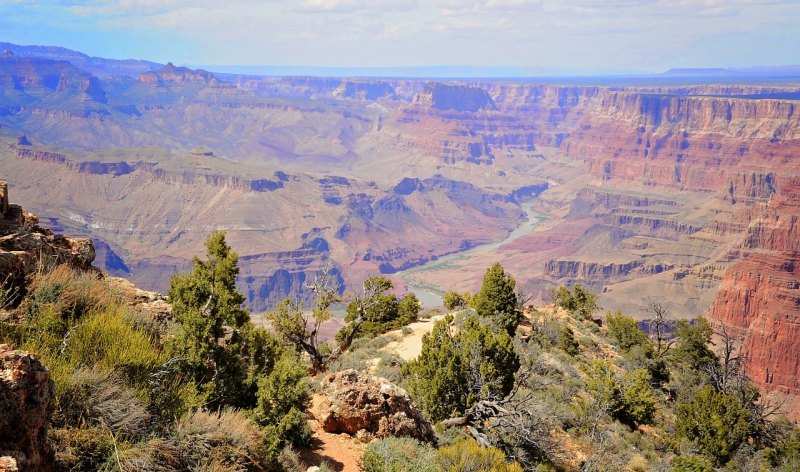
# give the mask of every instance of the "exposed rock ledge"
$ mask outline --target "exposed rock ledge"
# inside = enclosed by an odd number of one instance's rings
[[[40,227],[36,216],[23,211],[19,206],[8,204],[8,194],[6,181],[0,180],[0,201],[5,211],[0,212],[0,275],[0,285],[13,298],[2,302],[12,305],[24,295],[27,279],[43,266],[47,267],[62,264],[66,264],[74,268],[87,271],[95,269],[91,265],[95,258],[95,247],[89,239],[81,238],[69,238],[55,234],[51,231]]]

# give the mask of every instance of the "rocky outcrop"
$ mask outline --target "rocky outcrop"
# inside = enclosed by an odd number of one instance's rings
[[[36,216],[25,212],[17,205],[9,205],[7,212],[0,217],[0,272],[4,279],[0,281],[5,293],[9,294],[10,300],[2,300],[3,304],[15,305],[24,295],[29,277],[42,267],[53,267],[62,263],[81,270],[94,270],[91,265],[95,258],[95,250],[91,240],[83,238],[68,238],[41,227]]]
[[[634,270],[643,266],[645,260],[636,260],[618,263],[601,263],[570,260],[549,260],[545,265],[545,275],[555,278],[600,279],[604,279],[608,280],[627,276]]]
[[[5,218],[5,216],[8,212],[9,208],[8,187],[8,183],[4,180],[0,180],[0,218]]]
[[[394,89],[389,83],[381,81],[360,81],[348,80],[341,83],[333,92],[333,97],[344,98],[350,98],[364,100],[373,100],[386,99],[393,100],[397,99],[397,95]]]
[[[462,85],[450,85],[437,82],[426,84],[425,88],[415,99],[415,103],[431,107],[438,110],[452,110],[458,112],[475,112],[483,110],[495,110],[497,106],[489,94],[481,88]]]
[[[14,470],[13,463],[23,471],[40,471],[45,472],[53,470],[54,453],[47,441],[47,431],[50,416],[55,405],[55,389],[48,370],[32,355],[23,351],[12,350],[8,345],[0,344],[0,469],[7,463],[7,470]]]
[[[77,103],[95,102],[103,104],[107,103],[106,94],[97,78],[75,67],[67,61],[28,57],[20,57],[7,50],[0,55],[0,90],[6,89],[4,106],[17,102],[21,104],[28,102],[20,98],[25,96],[40,97],[53,93],[61,98],[67,97]]]
[[[202,69],[194,70],[184,67],[178,67],[170,62],[158,70],[143,72],[139,77],[139,82],[148,85],[184,85],[192,83],[200,83],[210,85],[215,85],[219,83],[218,79],[211,73]]]
[[[382,438],[389,436],[405,436],[428,442],[435,442],[435,434],[432,428],[404,390],[392,384],[385,379],[366,375],[350,368],[349,370],[330,374],[322,380],[323,401],[316,407],[315,416],[327,433],[345,433],[363,438],[373,437]]]

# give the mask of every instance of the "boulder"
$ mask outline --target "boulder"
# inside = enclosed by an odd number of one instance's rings
[[[435,442],[435,434],[431,426],[403,389],[394,385],[385,379],[368,375],[351,369],[330,374],[322,380],[323,399],[317,406],[315,415],[325,431],[331,433],[345,433],[363,438],[371,437],[382,438],[389,436],[404,436],[427,442]]]
[[[0,472],[18,472],[17,461],[13,458],[8,456],[0,457]]]
[[[0,344],[0,470],[26,470],[47,472],[53,469],[54,453],[47,441],[47,429],[54,406],[55,392],[54,385],[49,372],[36,357],[27,352],[14,350],[5,344]]]

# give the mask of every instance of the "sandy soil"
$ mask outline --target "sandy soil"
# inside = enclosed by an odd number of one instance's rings
[[[429,319],[417,321],[406,326],[412,330],[412,334],[403,335],[401,330],[390,331],[387,335],[396,335],[402,339],[392,342],[383,347],[381,351],[395,354],[406,361],[414,359],[421,353],[422,345],[422,339],[425,334],[431,331],[435,322],[443,318],[444,315],[438,315]]]

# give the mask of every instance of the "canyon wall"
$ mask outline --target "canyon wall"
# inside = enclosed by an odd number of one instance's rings
[[[234,85],[205,72],[169,65],[144,71],[137,79],[99,79],[64,62],[6,56],[0,61],[0,85],[11,100],[0,112],[0,169],[15,191],[50,224],[95,238],[105,268],[126,274],[145,288],[163,288],[171,272],[202,251],[203,236],[214,229],[224,229],[242,258],[241,286],[255,309],[266,309],[285,294],[303,296],[304,280],[328,263],[334,264],[344,283],[353,288],[368,274],[392,274],[475,246],[503,239],[525,219],[519,205],[536,195],[536,210],[547,218],[535,231],[499,247],[418,275],[426,282],[443,289],[476,290],[485,267],[498,260],[542,303],[551,287],[579,282],[600,292],[602,307],[639,316],[648,296],[667,296],[676,317],[708,316],[737,330],[750,361],[749,372],[764,387],[796,394],[800,346],[791,341],[800,313],[797,300],[798,180],[800,173],[800,114],[797,85],[658,85],[581,86],[499,81],[428,81],[298,77],[242,79]]]

